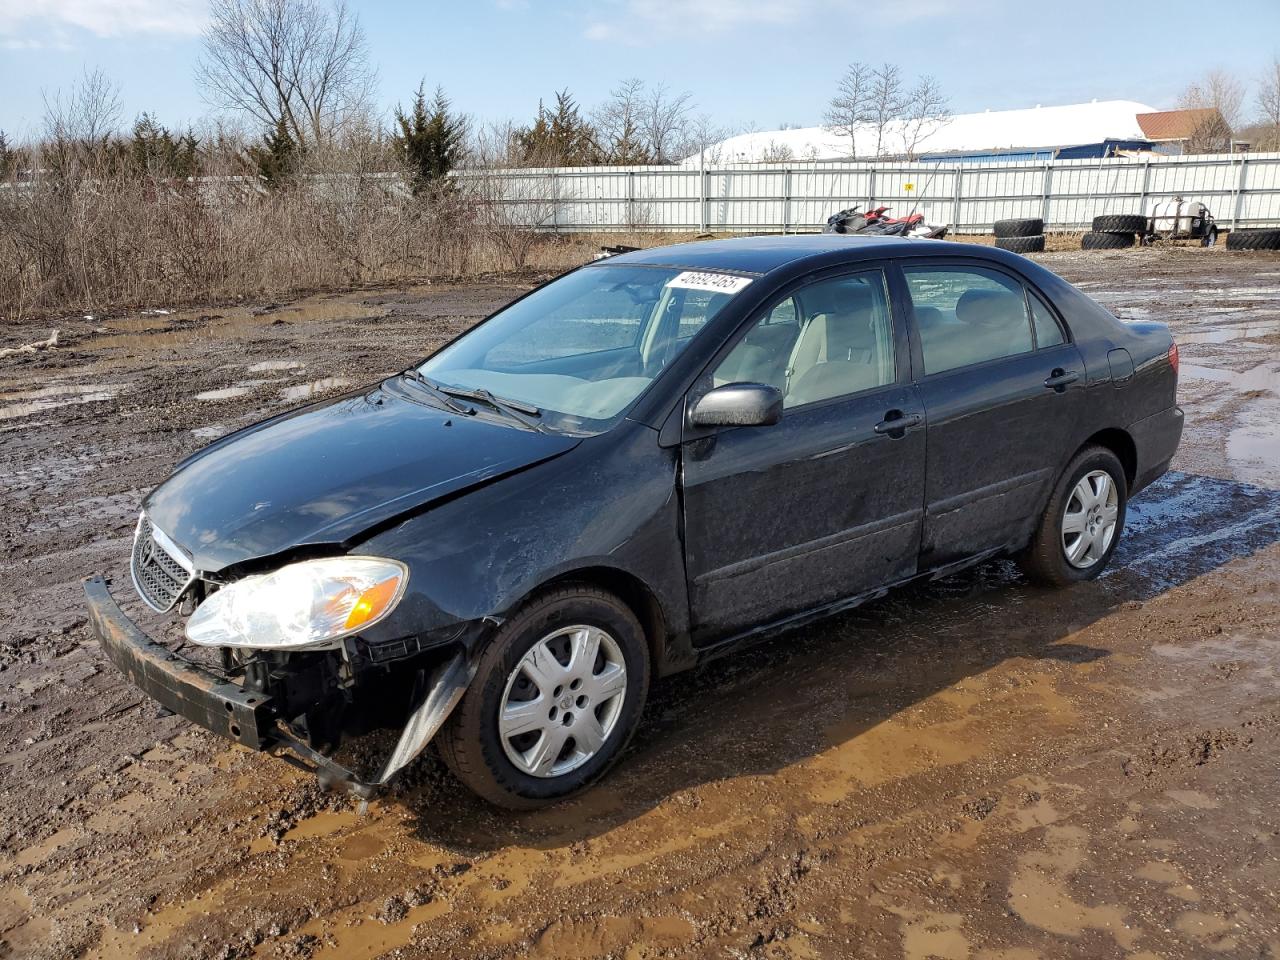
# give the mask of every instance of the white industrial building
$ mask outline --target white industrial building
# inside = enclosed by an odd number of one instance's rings
[[[1061,106],[1048,106],[955,115],[920,139],[913,152],[917,158],[975,159],[997,155],[1002,159],[1042,159],[1047,156],[1104,156],[1120,148],[1150,149],[1137,118],[1139,114],[1153,114],[1154,108],[1135,101],[1111,100]],[[683,165],[747,163],[783,160],[833,160],[850,158],[850,138],[821,126],[745,133],[714,144],[702,155],[694,155],[683,161]],[[894,120],[884,132],[881,155],[900,156],[906,153],[903,122]],[[854,140],[858,159],[874,159],[877,133],[871,125],[863,125]],[[1074,148],[1070,155],[1061,148]]]

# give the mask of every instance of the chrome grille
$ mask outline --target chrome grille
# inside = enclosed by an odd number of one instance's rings
[[[194,579],[194,571],[191,564],[176,545],[143,514],[139,519],[134,541],[131,563],[131,573],[136,590],[147,605],[159,612],[166,612],[171,609]]]

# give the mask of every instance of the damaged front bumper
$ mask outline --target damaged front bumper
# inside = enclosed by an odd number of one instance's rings
[[[365,780],[289,733],[283,726],[273,697],[236,683],[174,653],[153,640],[120,610],[102,577],[96,575],[83,581],[92,628],[108,658],[141,690],[169,710],[217,734],[255,750],[271,752],[295,766],[314,772],[323,784],[366,800],[372,797],[425,748],[465,692],[475,673],[475,661],[460,650],[434,669],[423,699],[413,710],[392,753],[372,780]]]

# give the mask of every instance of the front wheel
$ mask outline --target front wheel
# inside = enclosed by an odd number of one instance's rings
[[[611,594],[587,585],[568,585],[538,596],[499,628],[480,660],[474,681],[437,740],[442,757],[458,779],[490,803],[510,809],[533,809],[569,797],[599,778],[618,757],[638,724],[649,681],[649,653],[643,630],[630,609]]]
[[[1030,544],[1019,558],[1020,567],[1030,580],[1041,584],[1058,587],[1098,577],[1109,560],[1122,534],[1127,504],[1127,484],[1123,467],[1114,453],[1104,447],[1087,447],[1074,457],[1057,484]]]

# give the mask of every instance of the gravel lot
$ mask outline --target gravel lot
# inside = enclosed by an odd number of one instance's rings
[[[57,349],[0,360],[0,957],[847,957],[1029,960],[1065,957],[1280,957],[1280,256],[1173,248],[1039,257],[1124,317],[1167,320],[1181,343],[1187,432],[1172,473],[1136,500],[1113,569],[1099,581],[1056,593],[1029,588],[1003,560],[783,636],[742,656],[659,684],[630,751],[606,782],[575,803],[516,817],[482,807],[429,756],[366,815],[277,760],[238,749],[142,701],[89,639],[78,580],[104,571],[126,597],[128,549],[139,500],[182,457],[214,437],[299,401],[400,369],[528,284],[479,284],[364,291],[273,303],[61,320]],[[0,326],[0,347],[41,339],[48,329]],[[128,605],[155,632],[178,633]]]

